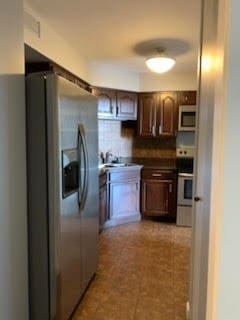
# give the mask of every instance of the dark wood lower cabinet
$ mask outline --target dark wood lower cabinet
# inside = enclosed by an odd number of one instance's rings
[[[176,216],[176,172],[149,169],[144,169],[142,172],[141,193],[141,211],[144,216],[160,217],[164,217],[175,218]]]
[[[108,190],[107,177],[107,173],[103,173],[99,178],[99,222],[100,230],[101,230],[104,224],[108,219]]]
[[[171,170],[149,169],[143,169],[141,175],[141,185],[140,182],[140,176],[141,166],[133,166],[133,167],[126,169],[127,168],[108,170],[103,174],[99,176],[99,220],[100,230],[104,227],[109,227],[128,222],[140,220],[140,192],[141,194],[141,211],[143,216],[148,217],[164,217],[174,219],[176,218],[176,191],[177,187],[176,183],[177,173]]]
[[[110,186],[110,219],[129,217],[134,215],[139,214],[139,209],[140,205],[139,200],[139,195],[140,185],[139,180],[137,181],[132,181],[116,183],[111,183]]]
[[[104,228],[113,226],[134,221],[137,221],[141,219],[140,210],[140,171],[142,166],[134,166],[126,168],[114,168],[113,170],[109,169],[104,173],[99,176],[99,225],[100,231]]]
[[[118,169],[110,170],[109,173],[109,220],[105,224],[105,226],[112,226],[124,223],[140,220],[141,217],[140,212],[140,174],[141,166],[133,166],[133,167]]]

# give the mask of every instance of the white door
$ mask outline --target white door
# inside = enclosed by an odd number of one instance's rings
[[[221,166],[221,131],[222,127],[221,112],[223,94],[221,89],[223,76],[221,73],[223,69],[223,39],[227,29],[225,25],[225,17],[219,24],[219,9],[218,5],[221,0],[202,1],[204,6],[201,45],[201,65],[199,75],[199,86],[197,130],[197,152],[195,168],[195,198],[193,214],[193,233],[192,242],[191,273],[190,296],[190,320],[203,320],[208,319],[207,314],[209,303],[208,291],[211,284],[208,275],[209,262],[216,257],[209,256],[209,244],[212,237],[212,224],[213,218],[210,214],[212,214],[215,194],[212,191],[216,192],[218,187],[221,183],[220,178],[216,173]],[[218,56],[218,65],[215,63]]]

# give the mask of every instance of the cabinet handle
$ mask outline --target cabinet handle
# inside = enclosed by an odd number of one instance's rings
[[[113,106],[111,104],[110,109],[110,113],[113,113]]]
[[[155,132],[155,125],[153,125],[152,128],[152,132],[154,136],[156,135]]]
[[[161,174],[152,174],[153,177],[161,177],[163,175]]]
[[[136,189],[138,192],[138,183],[136,183]]]
[[[169,204],[168,199],[166,199],[166,203],[165,206],[166,204],[166,209],[168,209],[168,202]]]
[[[116,113],[118,116],[119,110],[119,106],[116,106]]]
[[[163,126],[159,125],[159,135],[163,134],[162,133],[162,127]]]
[[[172,184],[169,184],[169,192],[172,193]]]

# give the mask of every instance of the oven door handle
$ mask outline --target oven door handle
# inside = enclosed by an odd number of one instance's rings
[[[188,178],[192,178],[195,176],[193,174],[189,173],[179,173],[178,176],[181,177]]]

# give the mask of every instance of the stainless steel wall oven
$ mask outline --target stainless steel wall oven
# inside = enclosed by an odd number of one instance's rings
[[[195,153],[194,147],[183,147],[177,149],[177,156],[178,178],[178,183],[177,206],[177,226],[192,226],[192,213],[193,191],[193,181],[194,177],[193,172],[193,167],[194,151]]]

